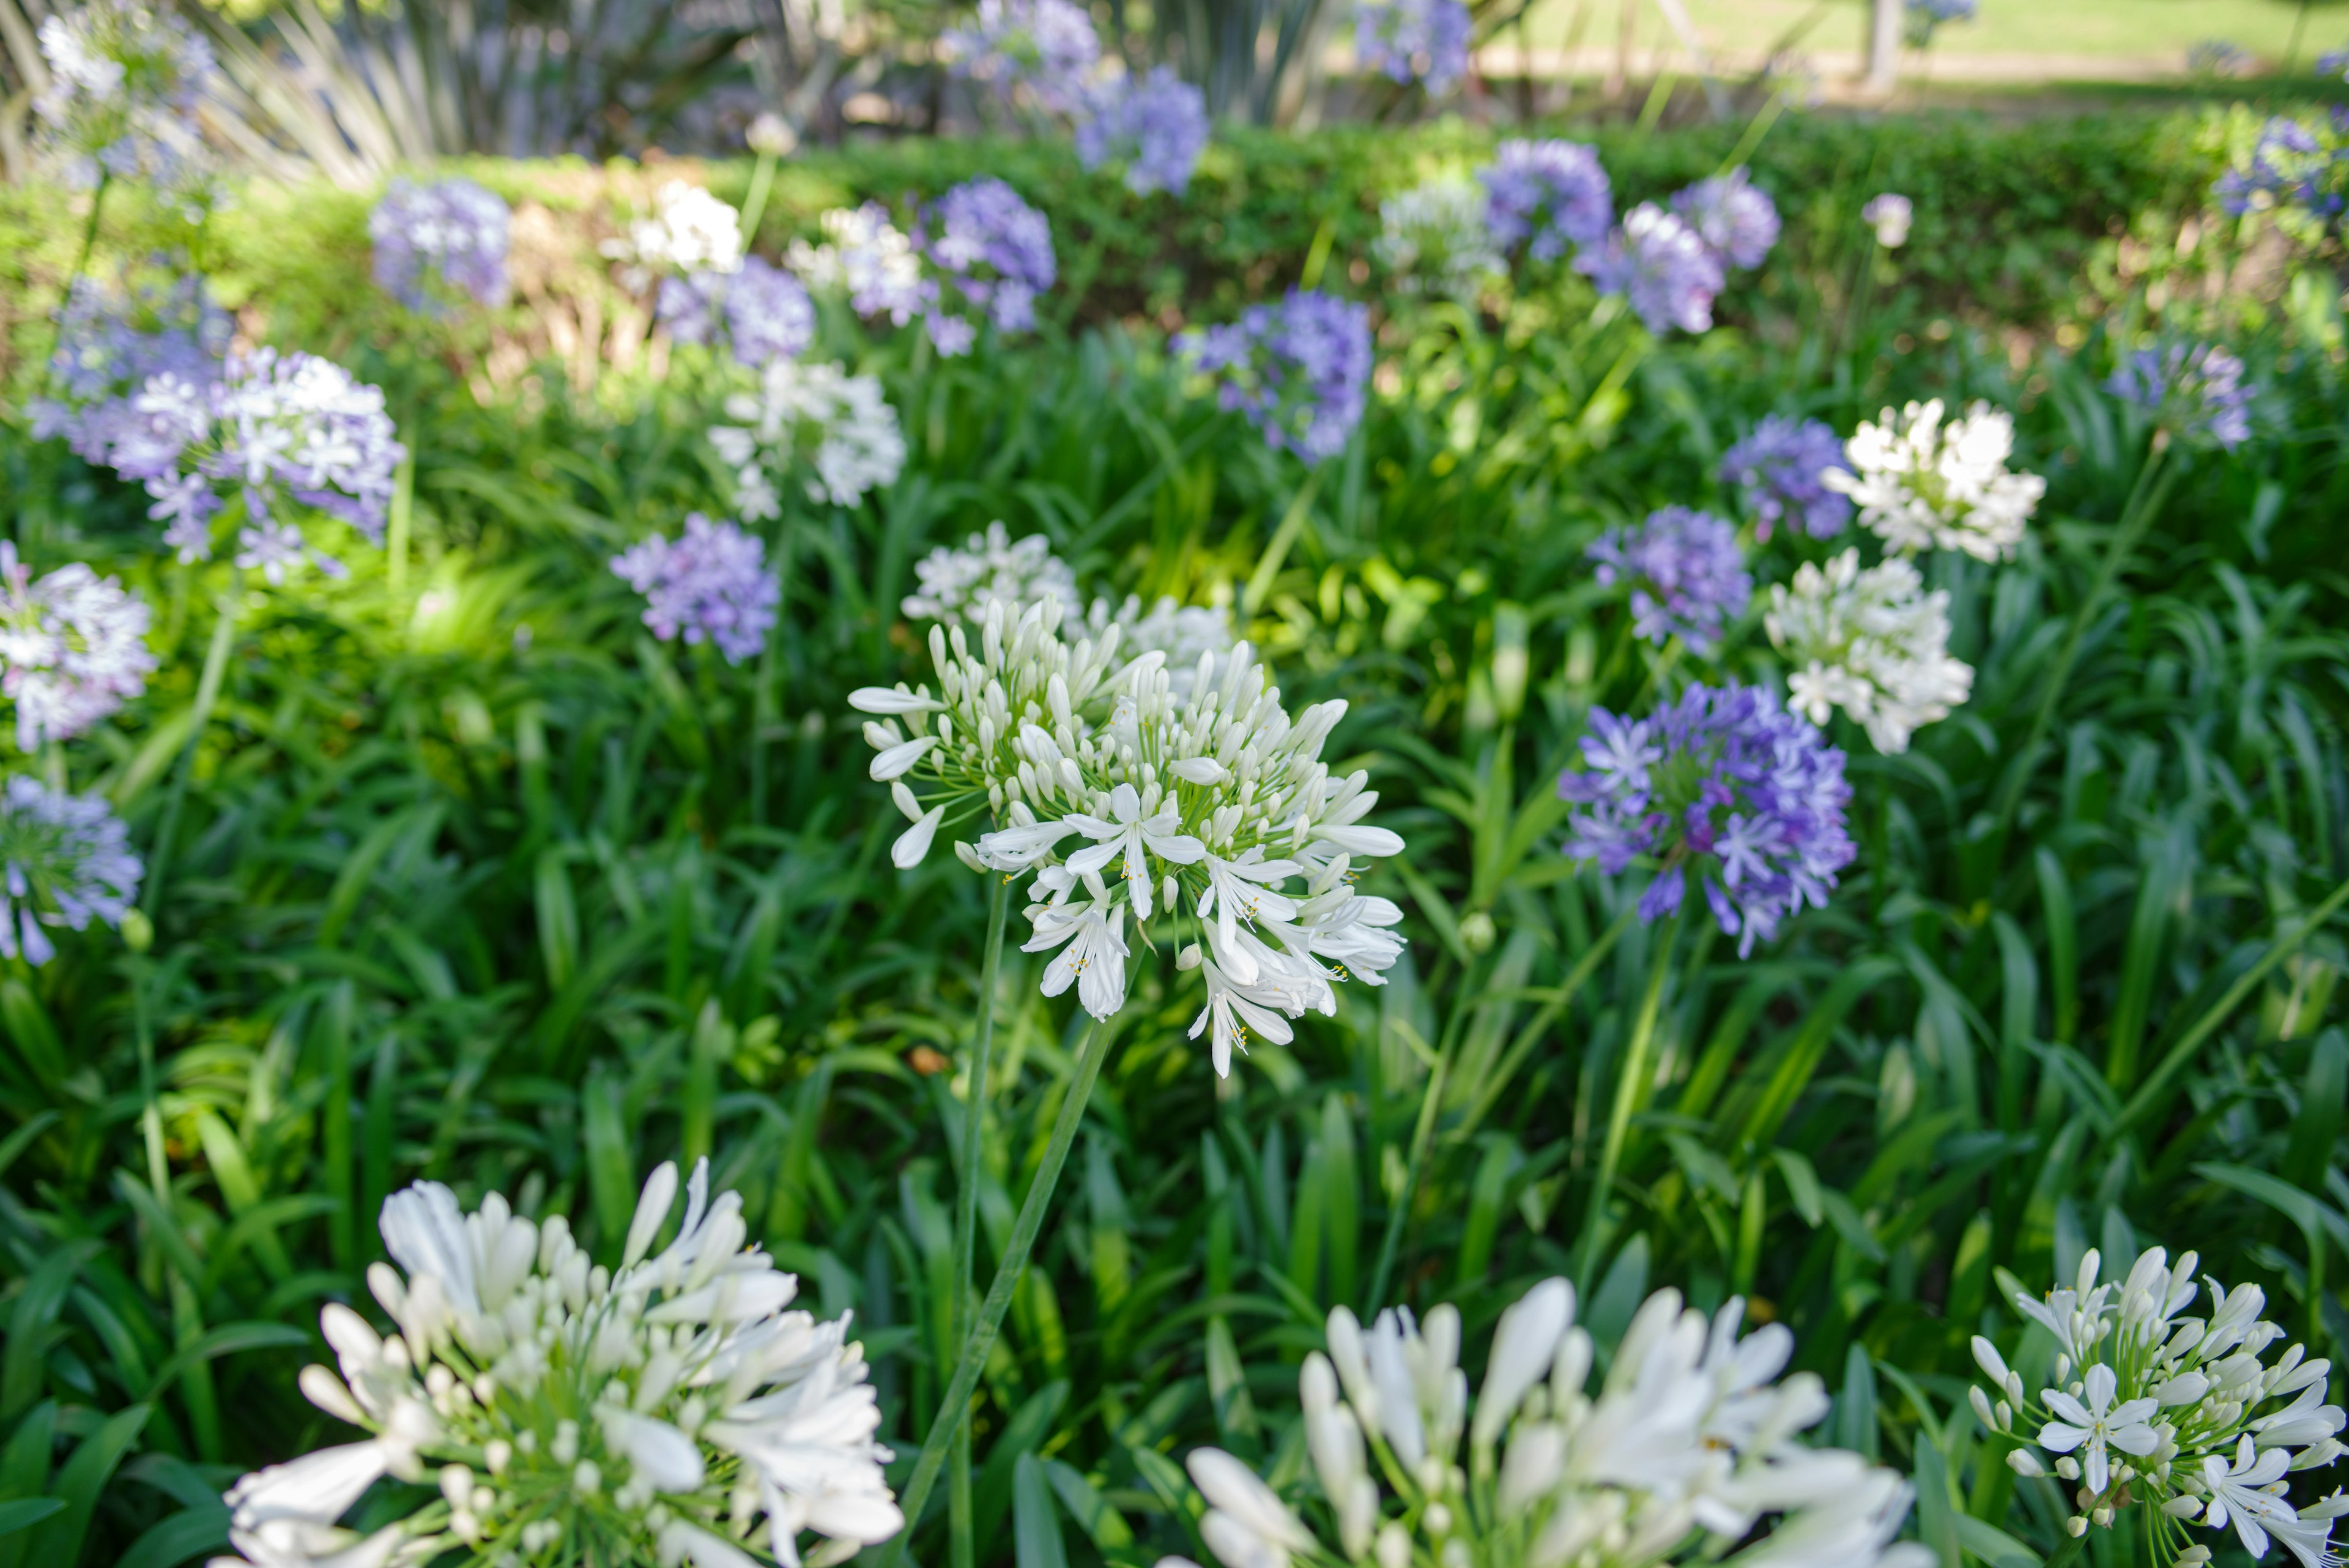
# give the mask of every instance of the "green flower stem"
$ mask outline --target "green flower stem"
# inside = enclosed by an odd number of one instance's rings
[[[218,601],[218,614],[199,680],[188,733],[150,857],[142,904],[150,919],[160,910],[180,824],[203,734],[217,704],[233,643],[240,607],[238,574],[233,567],[230,583]]]
[[[1673,915],[1659,924],[1645,992],[1618,1079],[1607,1135],[1588,1210],[1581,1245],[1582,1257],[1576,1272],[1582,1289],[1587,1290],[1596,1263],[1601,1221],[1625,1145],[1640,1084],[1647,1073],[1679,921]],[[1678,867],[1671,867],[1664,874],[1678,874]]]
[[[1286,557],[1303,527],[1321,482],[1323,466],[1318,465],[1309,471],[1307,478],[1277,528],[1245,589],[1240,607],[1243,618],[1254,616],[1261,606]]]
[[[1454,1136],[1465,1138],[1489,1112],[1548,1029],[1563,1012],[1637,917],[1634,902],[1586,950],[1564,981],[1544,999],[1542,1006],[1509,1048]]]
[[[1768,100],[1752,119],[1736,146],[1716,171],[1716,177],[1725,177],[1748,160],[1785,109],[1787,92],[1781,90],[1773,93]]]
[[[1008,875],[989,879],[988,935],[980,979],[976,1035],[969,1064],[954,1251],[956,1288],[953,1324],[957,1343],[968,1339],[975,1297],[976,1225],[986,1096],[989,1075],[999,978],[1009,898]],[[949,1475],[950,1562],[953,1568],[972,1568],[975,1562],[974,1520],[971,1486],[973,1426],[966,1399],[955,1436]]]
[[[878,1568],[894,1568],[904,1558],[905,1542],[921,1516],[956,1433],[962,1429],[976,1385],[1033,1245],[1112,1041],[1112,1032],[1100,1022],[1090,1023],[1079,1049],[1076,1075],[1062,1103],[1040,1168],[1032,1180],[979,1314],[964,1340],[960,1358],[934,1418],[900,1502],[906,1528],[885,1548]]]
[[[402,458],[396,471],[393,493],[390,500],[385,545],[388,593],[404,630],[406,621],[408,559],[412,522],[415,458],[412,447]]]
[[[1402,1187],[1392,1203],[1365,1305],[1366,1313],[1374,1312],[1382,1304],[1402,1231],[1432,1139],[1457,1037],[1457,1028],[1448,1033],[1423,1096]]]
[[[743,205],[740,219],[743,247],[746,253],[753,248],[761,221],[771,192],[777,161],[773,154],[761,153],[758,158],[750,185]]]
[[[36,383],[41,396],[45,396],[52,386],[54,363],[62,337],[64,310],[69,305],[73,289],[87,272],[98,235],[104,200],[110,187],[111,174],[101,167],[99,181],[93,192],[92,204],[83,230],[74,265],[60,293],[57,306],[53,317],[49,346],[40,361]]]

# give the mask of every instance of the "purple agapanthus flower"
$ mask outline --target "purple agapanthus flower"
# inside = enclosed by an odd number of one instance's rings
[[[72,795],[21,773],[9,778],[0,800],[0,956],[39,967],[57,955],[49,929],[85,929],[92,919],[118,927],[136,899],[144,866],[129,846],[127,829],[102,794]]]
[[[1783,520],[1814,538],[1829,538],[1840,533],[1848,524],[1854,510],[1850,498],[1820,483],[1820,474],[1830,469],[1848,471],[1842,442],[1832,428],[1821,421],[1770,415],[1724,455],[1719,472],[1722,483],[1737,485],[1755,523],[1756,540],[1766,541]]]
[[[1501,142],[1495,163],[1479,172],[1487,193],[1486,224],[1495,249],[1506,254],[1523,244],[1536,261],[1550,261],[1600,242],[1612,225],[1611,187],[1593,148],[1568,140],[1515,140]]]
[[[2182,436],[2205,438],[2230,452],[2250,436],[2249,404],[2253,389],[2243,382],[2244,364],[2240,358],[2222,346],[2171,344],[2167,348],[2146,348],[2125,358],[2106,385],[2117,398],[2168,418]]]
[[[663,641],[682,638],[688,645],[710,641],[730,663],[738,663],[760,652],[776,618],[781,586],[764,565],[762,542],[730,522],[715,523],[700,513],[688,514],[682,536],[674,541],[656,534],[610,561],[612,570],[648,600],[641,619]]]
[[[1196,369],[1218,377],[1221,407],[1245,410],[1272,447],[1292,449],[1311,464],[1340,452],[1361,418],[1373,354],[1366,306],[1309,290],[1293,288],[1278,306],[1253,305],[1235,323],[1188,332],[1176,340],[1175,350]]]
[[[1362,0],[1356,11],[1355,50],[1362,68],[1382,74],[1398,84],[1420,83],[1431,99],[1443,96],[1468,72],[1472,17],[1462,0]]]
[[[411,308],[421,310],[441,304],[446,294],[460,294],[487,307],[506,298],[510,212],[504,200],[471,180],[454,177],[424,186],[396,179],[370,215],[368,228],[374,254],[374,276],[378,285]]]
[[[678,341],[723,347],[740,362],[756,369],[777,358],[797,358],[813,341],[816,324],[814,307],[804,286],[794,276],[753,255],[733,273],[705,269],[682,277],[663,277],[657,296],[657,317]]]
[[[1049,220],[999,179],[984,175],[951,188],[926,213],[913,237],[915,245],[937,268],[944,285],[929,310],[928,326],[933,343],[948,358],[968,350],[976,325],[952,309],[958,296],[1006,332],[1033,329],[1035,296],[1052,286],[1058,274]]]
[[[1089,171],[1112,161],[1125,163],[1124,185],[1137,195],[1161,190],[1183,194],[1211,134],[1203,91],[1160,65],[1138,81],[1129,77],[1094,92],[1090,113],[1076,125],[1075,142],[1081,163]]]
[[[1713,303],[1725,283],[1721,258],[1692,228],[1679,217],[1651,202],[1636,206],[1602,244],[1585,251],[1575,262],[1576,268],[1589,275],[1601,293],[1625,295],[1632,310],[1651,331],[1661,334],[1675,328],[1694,332],[1711,327]]]
[[[34,400],[28,410],[36,439],[61,437],[83,461],[143,480],[167,468],[185,443],[159,434],[135,404],[150,378],[164,376],[198,389],[218,381],[233,327],[229,317],[206,298],[200,279],[185,276],[166,286],[126,291],[85,275],[77,281],[60,315],[57,348],[50,362],[48,386],[56,396]]]
[[[1779,216],[1768,195],[1751,184],[1744,165],[1725,175],[1704,179],[1682,190],[1672,197],[1672,209],[1726,265],[1748,269],[1759,265],[1777,240],[1781,227]]]
[[[1618,526],[1607,530],[1587,551],[1602,586],[1624,585],[1629,589],[1635,635],[1661,645],[1677,635],[1697,655],[1710,654],[1727,621],[1743,613],[1751,598],[1752,583],[1730,523],[1708,514],[1676,505],[1657,510],[1637,527]]]
[[[986,85],[1005,102],[1018,105],[1024,96],[1049,114],[1072,114],[1080,111],[1102,54],[1097,34],[1085,8],[1069,0],[980,0],[974,26],[948,30],[943,36],[954,73]]]
[[[1940,26],[1951,22],[1971,22],[1977,17],[1979,0],[1905,0],[1905,31],[1908,41],[1913,47],[1927,47]]]
[[[1640,917],[1650,922],[1680,911],[1692,878],[1723,932],[1737,936],[1742,958],[1806,905],[1823,909],[1840,872],[1857,855],[1844,819],[1850,791],[1845,777],[1846,758],[1807,719],[1787,711],[1767,689],[1734,685],[1716,690],[1699,684],[1645,719],[1632,721],[1596,708],[1581,748],[1584,768],[1560,776],[1559,794],[1579,808],[1568,817],[1566,854],[1616,877],[1642,857],[1659,863],[1659,871],[1638,902]]]
[[[2214,184],[2212,193],[2223,210],[2233,215],[2275,211],[2302,213],[2320,224],[2329,224],[2341,216],[2345,202],[2339,186],[2344,160],[2323,147],[2314,131],[2292,119],[2278,117],[2266,121],[2245,166],[2229,169]],[[2337,137],[2348,123],[2336,107],[2333,130]]]

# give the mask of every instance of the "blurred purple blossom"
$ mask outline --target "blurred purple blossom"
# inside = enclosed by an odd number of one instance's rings
[[[1724,285],[1721,259],[1692,228],[1677,216],[1651,202],[1635,207],[1604,243],[1578,256],[1575,266],[1591,276],[1601,294],[1621,294],[1650,331],[1661,334],[1675,328],[1694,332],[1712,327],[1712,304]]]
[[[144,865],[129,847],[127,828],[102,794],[76,795],[48,788],[29,774],[11,775],[0,802],[0,956],[39,967],[57,955],[47,928],[85,929],[93,916],[108,926],[119,926],[137,897]]]
[[[1683,189],[1672,198],[1672,208],[1706,244],[1729,265],[1748,269],[1759,265],[1777,240],[1781,227],[1778,213],[1767,194],[1752,185],[1742,164],[1726,175],[1704,179]]]
[[[1362,414],[1372,355],[1367,307],[1309,290],[1293,288],[1279,304],[1250,306],[1237,322],[1187,332],[1177,338],[1174,348],[1198,369],[1219,378],[1219,405],[1246,411],[1275,449],[1290,448],[1309,463],[1318,463],[1342,450]]]
[[[1137,82],[1131,76],[1093,92],[1090,113],[1077,124],[1075,138],[1080,161],[1090,171],[1111,161],[1125,162],[1124,184],[1137,195],[1160,190],[1183,194],[1211,133],[1203,91],[1162,65]]]
[[[940,273],[942,286],[929,312],[931,338],[941,353],[952,357],[968,349],[974,325],[950,309],[958,296],[1006,333],[1033,329],[1035,296],[1053,286],[1057,273],[1049,220],[998,178],[982,176],[951,188],[925,213],[913,236],[915,245]]]
[[[1854,505],[1847,496],[1824,487],[1818,476],[1828,468],[1847,471],[1842,442],[1832,428],[1821,421],[1770,415],[1724,455],[1719,472],[1722,483],[1739,485],[1746,508],[1755,520],[1756,540],[1766,541],[1782,520],[1815,538],[1829,538],[1840,533],[1850,522]]]
[[[2116,397],[2172,420],[2181,436],[2205,438],[2230,452],[2250,436],[2249,404],[2253,389],[2243,383],[2244,361],[2224,347],[2213,344],[2192,347],[2173,343],[2165,348],[2145,348],[2127,356],[2106,385]]]
[[[21,751],[32,753],[46,742],[79,735],[142,691],[157,663],[146,642],[150,621],[150,607],[110,577],[101,578],[85,563],[68,563],[36,580],[10,541],[0,540],[0,691],[16,704],[17,743]]]
[[[1587,551],[1600,585],[1628,587],[1636,635],[1661,645],[1677,635],[1698,655],[1710,655],[1728,620],[1743,613],[1751,598],[1752,579],[1744,566],[1733,526],[1725,520],[1677,504],[1656,510],[1640,525],[1610,527]]]
[[[1738,937],[1741,958],[1776,935],[1783,921],[1806,905],[1823,909],[1840,872],[1856,856],[1844,817],[1850,793],[1844,775],[1846,759],[1808,720],[1789,711],[1766,689],[1740,686],[1713,689],[1699,684],[1645,719],[1631,721],[1596,708],[1581,748],[1584,769],[1560,776],[1559,796],[1581,808],[1568,816],[1567,855],[1616,877],[1643,856],[1661,864],[1637,908],[1650,922],[1680,910],[1692,877],[1722,930]]]
[[[218,380],[233,326],[229,317],[205,297],[200,279],[184,276],[165,286],[126,291],[85,275],[75,283],[60,317],[57,346],[50,362],[48,387],[56,396],[34,400],[27,410],[36,439],[62,438],[83,461],[142,480],[168,466],[184,442],[159,435],[134,404],[150,377],[168,376],[196,389]]]
[[[1613,219],[1609,180],[1591,146],[1567,140],[1517,140],[1501,142],[1495,163],[1479,172],[1487,193],[1487,227],[1495,248],[1506,254],[1525,244],[1535,261],[1556,261],[1570,247],[1578,252],[1604,239]]]
[[[781,586],[764,564],[762,542],[729,521],[715,523],[698,512],[687,514],[683,535],[675,542],[656,534],[610,561],[612,570],[648,600],[641,619],[663,642],[681,638],[688,645],[710,641],[730,663],[739,663],[760,651],[776,618]]]
[[[1468,73],[1472,18],[1462,0],[1362,0],[1356,11],[1355,50],[1361,67],[1384,75],[1400,85],[1418,81],[1430,98],[1440,98]]]
[[[395,179],[370,215],[368,225],[377,283],[412,309],[423,310],[438,304],[448,291],[462,294],[483,306],[495,306],[506,298],[510,212],[504,200],[471,180],[452,177],[426,186]]]
[[[1047,113],[1075,115],[1081,111],[1101,57],[1100,42],[1085,8],[1068,0],[979,0],[974,25],[948,30],[943,36],[954,74],[985,84],[1006,104],[1018,104],[1022,90]]]
[[[657,293],[657,317],[677,340],[726,348],[740,363],[757,369],[774,358],[795,358],[813,342],[816,323],[813,306],[804,286],[793,275],[753,255],[735,273],[702,270],[683,277],[663,277]]]

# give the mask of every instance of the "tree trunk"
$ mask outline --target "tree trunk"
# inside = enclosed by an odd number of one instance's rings
[[[1870,92],[1889,95],[1897,84],[1899,54],[1903,19],[1903,0],[1872,0],[1867,85]]]

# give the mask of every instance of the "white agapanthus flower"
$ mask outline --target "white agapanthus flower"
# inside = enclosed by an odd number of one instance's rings
[[[981,534],[971,535],[962,547],[939,546],[914,565],[918,591],[903,598],[901,610],[910,619],[948,623],[965,619],[975,627],[984,624],[989,605],[1001,603],[1012,618],[1047,597],[1057,600],[1067,609],[1080,603],[1074,571],[1051,553],[1050,538],[1040,534],[1011,540],[1004,523],[996,520]]]
[[[1138,596],[1130,596],[1114,608],[1107,598],[1094,599],[1085,619],[1096,637],[1112,622],[1122,628],[1121,645],[1130,658],[1154,651],[1163,654],[1175,698],[1187,701],[1202,655],[1221,658],[1235,647],[1238,639],[1229,606],[1188,606],[1170,597],[1160,597],[1145,609]]]
[[[786,264],[814,292],[844,292],[854,310],[867,319],[886,314],[897,327],[905,326],[926,307],[936,290],[923,275],[921,259],[909,236],[891,223],[886,209],[869,202],[859,208],[829,210],[818,220],[826,243],[818,246],[795,239],[786,251]]]
[[[1423,289],[1452,296],[1472,291],[1488,278],[1506,272],[1506,261],[1493,245],[1487,223],[1487,195],[1483,186],[1471,179],[1457,177],[1433,179],[1381,202],[1381,236],[1372,244],[1375,255],[1386,269],[1400,275],[1402,287],[1413,293]]]
[[[721,459],[736,470],[738,512],[746,521],[771,518],[780,514],[780,484],[796,461],[813,470],[805,488],[812,500],[853,507],[867,491],[895,483],[907,453],[897,419],[874,377],[847,374],[840,364],[806,364],[777,358],[761,369],[758,390],[730,394],[723,404],[726,416],[739,423],[712,427],[709,439]]]
[[[2328,1466],[2343,1453],[2344,1411],[2325,1402],[2330,1362],[2308,1359],[2297,1344],[2268,1364],[2261,1359],[2285,1330],[2261,1318],[2265,1297],[2253,1284],[2230,1291],[2211,1280],[2208,1317],[2179,1316],[2197,1298],[2194,1252],[2168,1266],[2165,1251],[2144,1251],[2123,1282],[2099,1283],[2100,1254],[2086,1252],[2072,1288],[2050,1291],[2043,1302],[2018,1291],[2013,1304],[2054,1340],[2054,1385],[2033,1398],[1991,1340],[1976,1335],[1972,1353],[1996,1391],[1971,1390],[1972,1407],[1984,1425],[2052,1455],[2054,1473],[2079,1488],[2068,1529],[2075,1537],[2139,1505],[2152,1511],[2149,1527],[2158,1563],[2207,1563],[2211,1548],[2189,1542],[2189,1521],[2220,1532],[2232,1525],[2245,1550],[2258,1559],[2278,1540],[2307,1568],[2331,1568],[2339,1562],[2328,1544],[2333,1520],[2349,1508],[2338,1494],[2296,1510],[2287,1500],[2286,1474]],[[2027,1446],[2012,1452],[2008,1463],[2025,1477],[2044,1476],[2050,1467]]]
[[[870,770],[913,824],[892,851],[899,867],[919,864],[943,826],[967,866],[1032,877],[1028,951],[1050,954],[1040,987],[1050,996],[1073,987],[1096,1018],[1115,1013],[1125,997],[1129,929],[1154,950],[1153,919],[1196,933],[1177,953],[1179,968],[1202,971],[1207,998],[1191,1033],[1207,1035],[1219,1075],[1251,1031],[1285,1043],[1291,1018],[1336,1009],[1331,981],[1356,977],[1374,985],[1402,951],[1396,905],[1353,890],[1354,867],[1403,850],[1399,836],[1361,821],[1378,800],[1362,773],[1335,779],[1319,754],[1346,704],[1324,701],[1291,719],[1247,644],[1199,658],[1187,698],[1177,698],[1160,651],[1125,659],[1122,627],[1065,643],[1062,601],[1045,597],[1013,618],[999,600],[989,604],[976,651],[959,624],[930,631],[940,691],[867,688],[851,695],[876,755]]]
[[[1862,571],[1857,550],[1847,550],[1821,567],[1806,563],[1797,569],[1791,586],[1774,586],[1764,624],[1773,645],[1790,659],[1789,705],[1823,726],[1837,707],[1864,726],[1879,753],[1904,753],[1915,730],[1946,717],[1970,696],[1973,670],[1946,651],[1951,629],[1947,591],[1924,592],[1921,576],[1910,562],[1897,557]]]
[[[46,741],[67,739],[83,732],[141,691],[157,663],[146,642],[150,621],[150,607],[111,577],[99,578],[85,563],[69,563],[35,580],[11,541],[0,541],[0,692],[15,701],[19,750],[34,752]]]
[[[797,1282],[747,1240],[739,1194],[709,1196],[705,1161],[696,1163],[676,1240],[654,1252],[680,1187],[676,1165],[664,1162],[646,1183],[616,1272],[592,1263],[560,1215],[533,1223],[492,1192],[468,1216],[446,1186],[419,1181],[385,1202],[381,1235],[398,1268],[373,1264],[368,1286],[397,1330],[386,1339],[348,1306],[326,1306],[321,1328],[341,1367],[306,1366],[299,1386],[316,1406],[370,1436],[246,1475],[226,1495],[238,1558],[213,1559],[215,1568],[368,1568],[431,1562],[453,1551],[478,1563],[596,1561],[751,1568],[767,1553],[787,1568],[821,1568],[896,1534],[904,1521],[883,1476],[876,1401],[846,1316],[829,1323],[789,1309]],[[379,1478],[438,1486],[415,1512],[364,1537],[336,1522]],[[802,1556],[802,1536],[823,1538]]]
[[[625,236],[605,241],[602,254],[623,264],[622,280],[634,291],[642,291],[655,276],[711,271],[724,274],[740,270],[745,254],[739,211],[698,187],[675,179],[665,182],[656,194],[654,214],[632,221]]]
[[[1672,1562],[1721,1562],[1747,1568],[1928,1568],[1936,1559],[1923,1545],[1892,1542],[1911,1501],[1907,1482],[1850,1451],[1806,1448],[1795,1436],[1823,1417],[1829,1404],[1816,1376],[1803,1373],[1775,1383],[1793,1353],[1793,1335],[1776,1324],[1739,1339],[1744,1301],[1735,1300],[1709,1320],[1668,1289],[1651,1296],[1632,1321],[1605,1376],[1591,1389],[1595,1344],[1574,1322],[1575,1293],[1564,1279],[1542,1282],[1502,1315],[1482,1389],[1471,1413],[1457,1310],[1440,1305],[1420,1324],[1403,1309],[1383,1311],[1367,1332],[1343,1306],[1328,1319],[1328,1355],[1309,1355],[1299,1378],[1306,1448],[1320,1496],[1301,1513],[1233,1457],[1210,1448],[1194,1451],[1188,1468],[1208,1506],[1199,1533],[1226,1568],[1282,1568],[1291,1561],[1491,1568],[1639,1568]]]
[[[2012,416],[1978,400],[1964,415],[1943,425],[1944,404],[1939,399],[1883,412],[1880,424],[1862,423],[1846,444],[1851,470],[1824,469],[1819,483],[1855,500],[1861,522],[1898,552],[1911,553],[1928,548],[1957,549],[1988,562],[2011,556],[2045,490],[2044,478],[2005,469],[2013,446]]]

